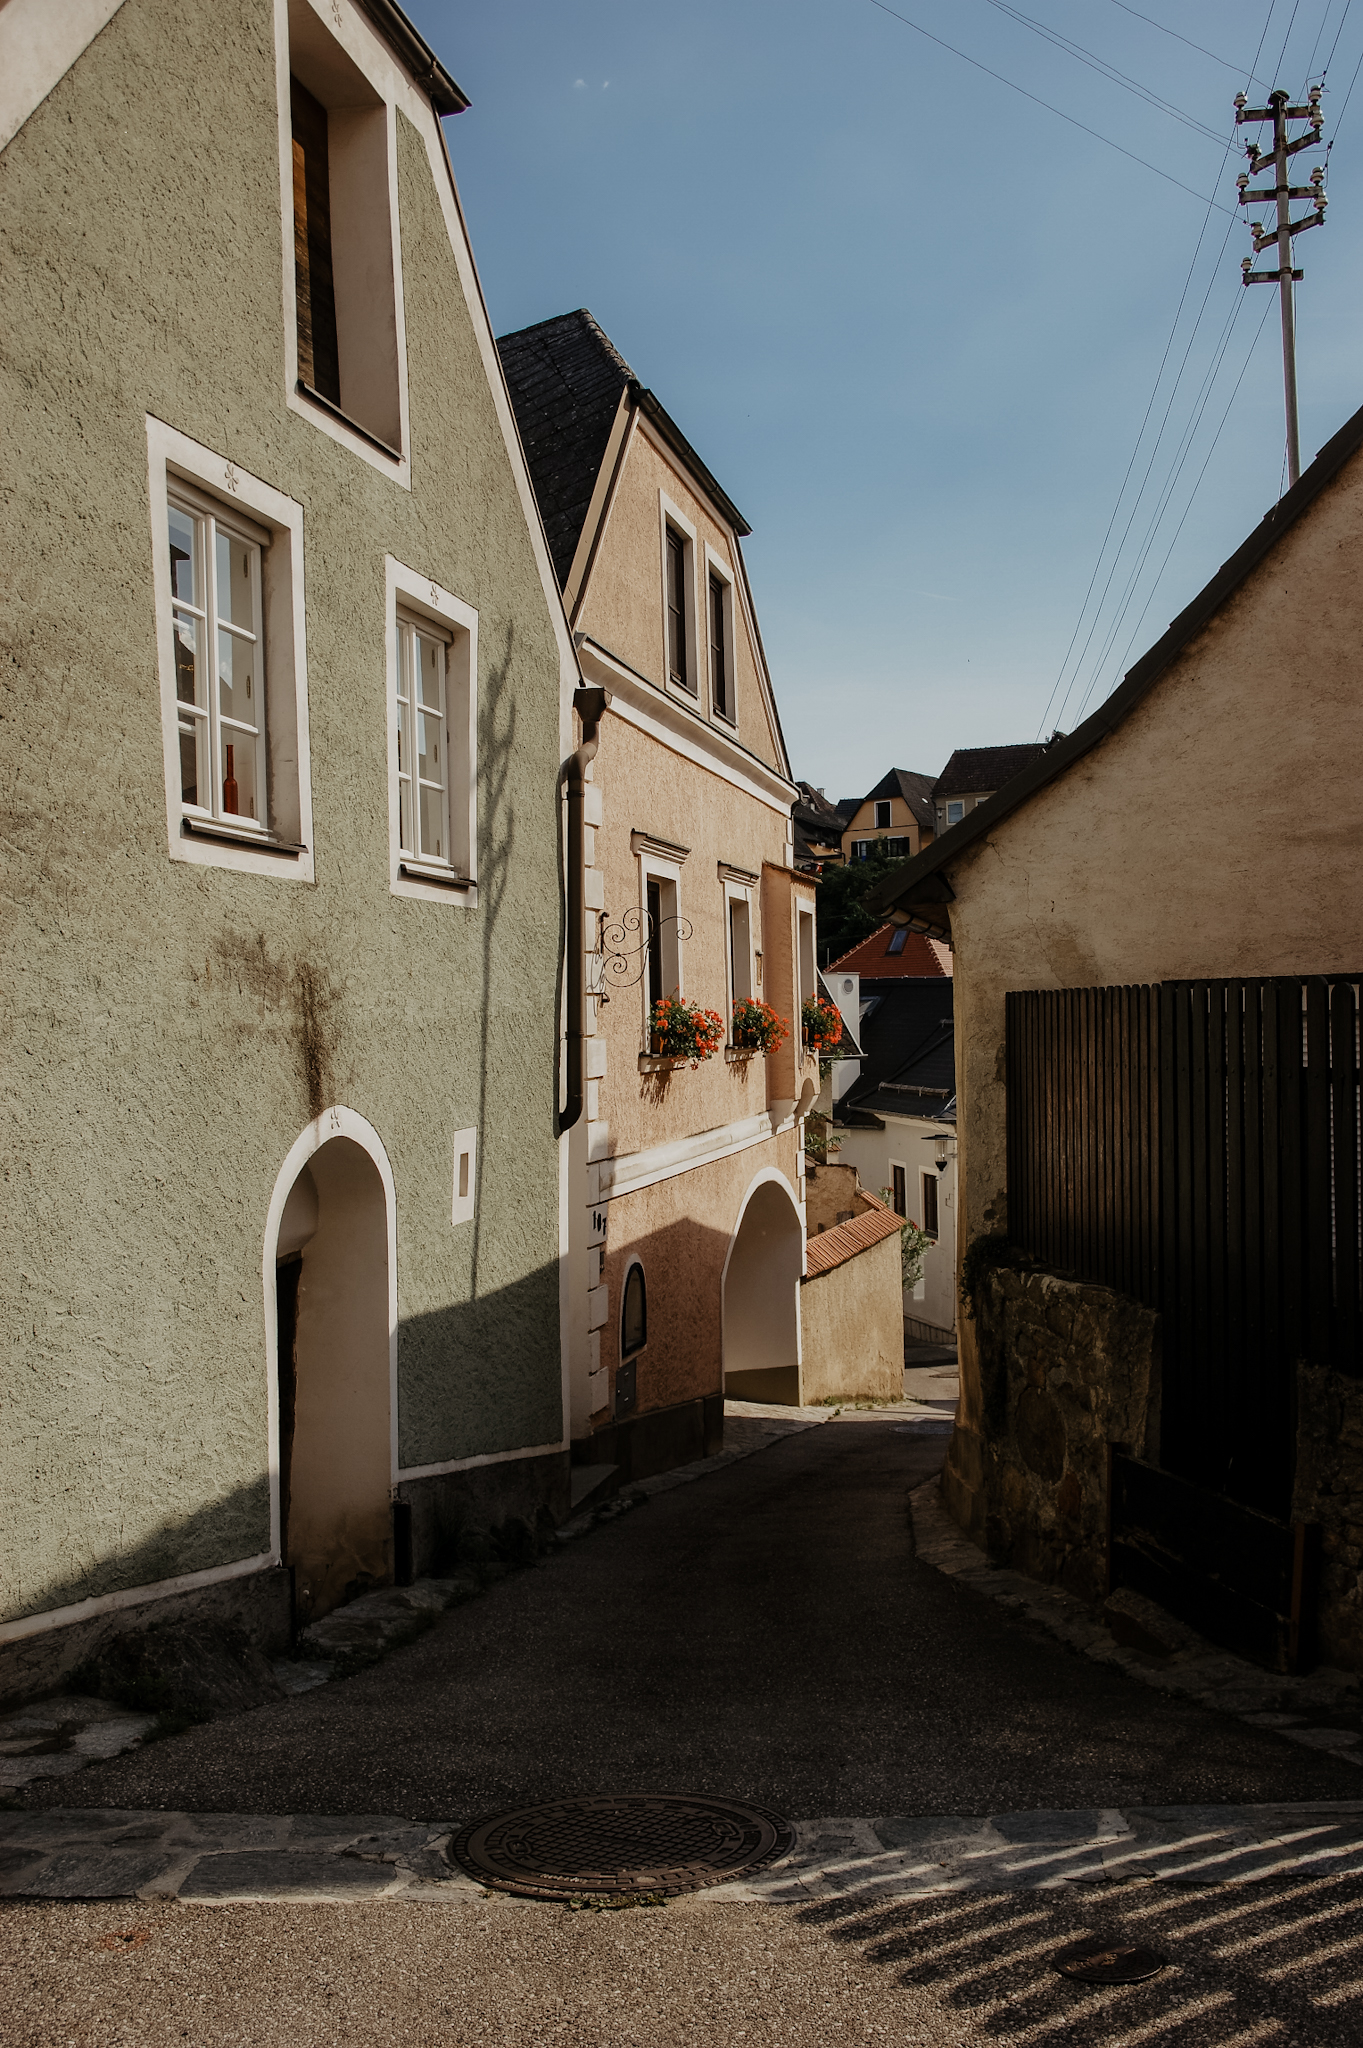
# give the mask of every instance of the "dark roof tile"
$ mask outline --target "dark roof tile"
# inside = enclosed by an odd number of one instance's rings
[[[556,573],[562,588],[569,573],[623,391],[634,381],[632,370],[585,308],[501,337],[497,343]]]
[[[975,793],[995,793],[1045,751],[1043,744],[1036,742],[955,750],[934,786],[932,793],[936,798]]]

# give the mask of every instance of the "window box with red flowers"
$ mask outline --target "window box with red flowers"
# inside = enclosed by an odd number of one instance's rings
[[[651,1070],[666,1064],[673,1066],[688,1064],[694,1069],[718,1050],[724,1039],[724,1019],[717,1013],[675,995],[655,1001],[650,1018],[650,1052],[641,1057],[641,1065]]]
[[[836,1006],[820,995],[804,1000],[801,1011],[802,1033],[805,1052],[816,1054],[822,1060],[831,1059],[842,1036],[843,1020]]]
[[[776,1050],[789,1034],[789,1025],[770,1005],[758,999],[740,998],[733,1004],[729,1055],[737,1059],[745,1059],[759,1053],[765,1055]]]

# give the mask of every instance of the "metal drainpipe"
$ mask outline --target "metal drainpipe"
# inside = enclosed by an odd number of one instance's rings
[[[611,699],[604,687],[582,686],[574,691],[573,706],[581,721],[582,742],[567,764],[568,817],[567,886],[568,959],[567,964],[567,1062],[566,1097],[559,1119],[560,1132],[573,1127],[582,1115],[585,1097],[584,1068],[585,1011],[584,830],[585,771],[598,752],[598,727]]]

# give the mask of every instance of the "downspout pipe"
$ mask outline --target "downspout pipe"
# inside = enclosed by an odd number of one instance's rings
[[[608,692],[600,686],[581,686],[574,690],[573,706],[581,724],[581,744],[567,762],[568,832],[567,855],[567,903],[568,953],[567,962],[566,1095],[559,1119],[559,1132],[572,1128],[582,1116],[585,1098],[586,983],[585,964],[584,801],[587,769],[599,750],[599,724],[611,700]]]

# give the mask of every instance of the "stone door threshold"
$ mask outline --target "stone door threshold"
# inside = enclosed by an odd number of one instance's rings
[[[949,1517],[941,1501],[939,1479],[935,1477],[910,1493],[917,1559],[1037,1623],[1073,1649],[1098,1662],[1118,1666],[1130,1676],[1158,1690],[1187,1697],[1307,1747],[1336,1755],[1342,1761],[1363,1768],[1363,1679],[1326,1665],[1296,1677],[1270,1672],[1212,1644],[1165,1616],[1171,1648],[1165,1655],[1121,1645],[1097,1609],[1059,1587],[1045,1584],[1014,1570],[991,1566],[984,1554]]]
[[[993,1815],[816,1819],[798,1822],[793,1854],[758,1877],[692,1894],[695,1903],[792,1903],[866,1893],[879,1897],[910,1897],[961,1891],[1012,1892],[1137,1881],[1205,1886],[1363,1874],[1363,1801],[1331,1803],[1045,1811]],[[441,1820],[418,1823],[391,1816],[268,1816],[55,1809],[37,1813],[0,1813],[0,1896],[21,1899],[173,1899],[186,1904],[418,1901],[516,1906],[522,1902],[490,1894],[447,1862],[443,1849],[460,1823]]]

